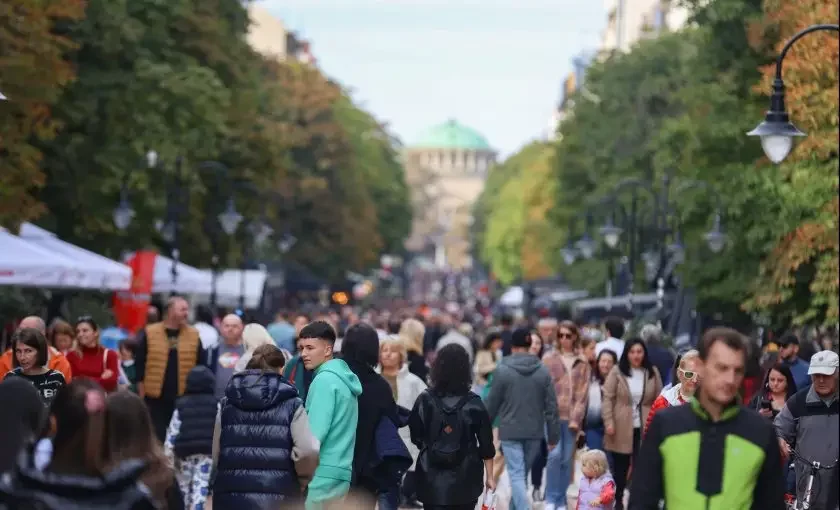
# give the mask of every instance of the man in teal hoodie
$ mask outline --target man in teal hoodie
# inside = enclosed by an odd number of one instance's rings
[[[300,356],[307,370],[314,370],[315,376],[310,385],[305,405],[313,434],[320,442],[319,464],[309,485],[306,501],[306,510],[320,510],[332,507],[339,508],[350,487],[358,418],[358,396],[363,392],[360,381],[343,360],[334,358],[334,344],[336,340],[336,331],[325,321],[314,321],[303,328],[299,334]]]

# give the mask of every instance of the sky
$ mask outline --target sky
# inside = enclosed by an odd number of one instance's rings
[[[453,118],[478,130],[503,157],[546,133],[554,106],[558,103],[563,78],[572,70],[571,59],[582,52],[596,50],[606,18],[602,0],[260,0],[261,4],[309,42],[321,70],[350,89],[355,101],[386,124],[408,146],[429,128]]]

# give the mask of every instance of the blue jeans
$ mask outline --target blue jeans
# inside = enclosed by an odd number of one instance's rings
[[[537,457],[541,447],[542,439],[519,440],[501,441],[501,446],[504,453],[505,464],[511,484],[511,495],[510,510],[528,510],[530,506],[527,488],[526,475]]]
[[[585,437],[586,445],[588,449],[592,449],[603,450],[604,429],[602,425],[601,427],[595,428],[587,428],[585,431]]]
[[[386,492],[380,492],[377,496],[378,510],[398,510],[400,503],[399,489],[395,487]]]
[[[568,421],[560,420],[560,440],[554,449],[549,453],[547,462],[545,498],[546,503],[556,506],[566,506],[566,493],[571,481],[573,473],[573,461],[576,444],[576,436],[569,430]]]

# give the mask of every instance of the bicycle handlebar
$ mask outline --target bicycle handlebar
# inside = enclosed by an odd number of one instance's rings
[[[814,469],[821,470],[830,470],[836,468],[838,465],[838,459],[835,459],[834,464],[827,464],[815,462],[808,459],[803,456],[795,449],[791,447],[791,452],[794,459],[799,461],[805,464]]]

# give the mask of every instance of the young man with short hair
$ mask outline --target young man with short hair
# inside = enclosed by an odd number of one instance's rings
[[[705,332],[698,346],[699,356],[698,371],[702,383],[689,404],[666,408],[655,414],[642,444],[634,471],[629,510],[657,510],[664,498],[666,508],[684,510],[784,510],[784,485],[782,481],[782,463],[775,431],[770,423],[756,412],[740,405],[737,394],[743,379],[749,345],[741,334],[731,328],[712,328]]]
[[[358,397],[362,392],[362,386],[358,378],[344,361],[334,357],[334,347],[337,334],[331,325],[323,321],[313,321],[300,330],[298,344],[305,369],[314,371],[315,376],[310,385],[305,405],[313,434],[321,444],[319,464],[308,488],[306,510],[318,510],[334,506],[339,507],[350,489],[358,418]]]

